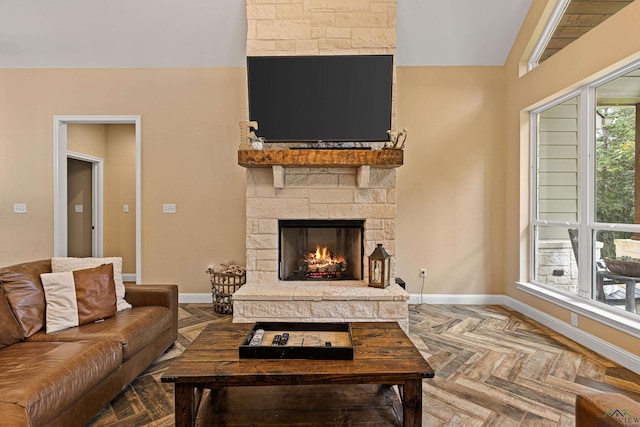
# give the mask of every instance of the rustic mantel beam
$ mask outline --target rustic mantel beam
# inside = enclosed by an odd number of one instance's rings
[[[357,167],[365,165],[371,166],[395,168],[403,165],[403,151],[398,149],[368,150],[346,149],[286,149],[282,150],[238,150],[238,164],[244,167],[270,167],[274,166],[293,167]]]

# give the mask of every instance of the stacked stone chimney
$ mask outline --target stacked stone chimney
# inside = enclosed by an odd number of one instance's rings
[[[283,282],[278,280],[278,219],[364,219],[364,266],[368,265],[368,256],[377,243],[383,243],[391,255],[395,254],[395,168],[378,166],[340,167],[306,165],[302,167],[273,166],[273,168],[247,167],[246,215],[247,283],[234,294],[234,322],[272,321],[396,321],[408,331],[408,294],[395,283],[385,289],[369,288],[367,284],[368,273],[365,267],[365,280],[354,283],[328,282]],[[367,55],[378,54],[396,55],[396,0],[247,0],[247,56]],[[394,70],[391,123],[395,126],[396,106]]]

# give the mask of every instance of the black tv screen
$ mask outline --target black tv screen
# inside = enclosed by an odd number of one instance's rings
[[[257,135],[265,138],[267,142],[322,141],[388,141],[387,131],[391,126],[393,59],[392,55],[356,55],[342,56],[247,57],[249,105],[249,118],[258,122]]]

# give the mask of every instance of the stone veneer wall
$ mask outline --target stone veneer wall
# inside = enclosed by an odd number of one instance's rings
[[[396,0],[247,0],[247,56],[272,55],[324,55],[347,54],[395,54],[396,42]]]
[[[567,238],[562,240],[540,240],[538,247],[538,253],[537,280],[544,283],[574,294],[578,293],[578,268],[571,243]],[[563,270],[563,276],[553,276],[553,270]]]
[[[234,293],[234,322],[279,321],[328,321],[396,321],[408,332],[408,294],[395,283],[395,254],[396,178],[395,169],[364,166],[360,168],[337,168],[315,167],[285,168],[276,165],[272,168],[247,168],[246,215],[246,254],[247,284]],[[247,0],[246,6],[248,23],[247,56],[360,55],[385,54],[396,55],[396,0]],[[316,282],[279,282],[278,277],[278,219],[364,219],[364,277],[362,281]],[[392,285],[383,290],[368,287],[368,257],[377,243],[382,243],[392,256],[391,271]],[[395,66],[392,91],[391,122],[392,130],[396,125]],[[280,143],[276,149],[287,148]]]
[[[247,283],[278,284],[278,219],[364,219],[364,281],[368,281],[368,256],[375,247],[376,243],[382,243],[391,255],[395,255],[395,219],[396,213],[395,168],[370,168],[368,188],[358,188],[355,168],[312,168],[284,168],[284,188],[275,188],[272,168],[247,168],[246,215],[247,220],[246,253]],[[392,282],[396,264],[392,261]]]
[[[575,294],[579,294],[578,281],[578,267],[572,245],[569,239],[541,239],[538,244],[537,263],[537,275],[536,280],[559,289]],[[601,256],[602,242],[597,242],[596,246],[595,259],[600,260]],[[553,276],[553,270],[563,270],[562,276]]]

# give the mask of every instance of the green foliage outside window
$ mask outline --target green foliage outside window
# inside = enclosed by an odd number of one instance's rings
[[[630,224],[634,223],[635,165],[635,106],[609,106],[597,108],[598,113],[602,118],[603,124],[596,134],[596,221],[605,223]],[[604,242],[601,257],[615,257],[615,249],[613,240],[619,238],[629,238],[632,233],[602,233],[598,238]]]

